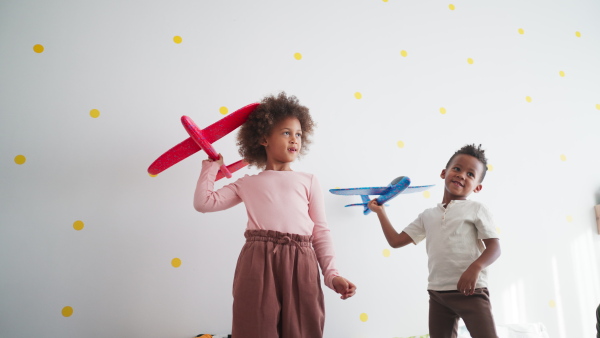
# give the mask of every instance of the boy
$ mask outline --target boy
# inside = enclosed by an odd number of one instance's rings
[[[411,243],[417,244],[427,237],[426,246],[429,267],[428,290],[430,296],[429,321],[430,338],[457,338],[458,318],[462,318],[468,330],[473,338],[492,338],[497,337],[489,299],[486,267],[493,263],[500,255],[501,251],[492,216],[486,207],[480,203],[467,200],[468,195],[481,191],[483,179],[487,170],[487,160],[480,144],[477,148],[474,144],[465,146],[454,153],[441,173],[441,178],[445,180],[445,188],[442,203],[421,213],[417,218],[400,233],[396,232],[386,214],[385,209],[374,200],[369,203],[369,208],[377,214],[387,241],[395,249]]]

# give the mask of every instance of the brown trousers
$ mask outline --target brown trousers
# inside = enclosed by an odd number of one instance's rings
[[[325,311],[318,264],[312,244],[312,237],[267,230],[247,230],[245,234],[246,242],[241,251],[236,268],[233,285],[233,315],[232,338],[300,338],[304,337],[321,338],[323,334]]]
[[[480,288],[475,290],[474,294],[467,297],[458,291],[436,291],[428,290],[430,296],[429,321],[429,333],[431,338],[456,338],[457,334],[459,317],[462,318],[472,338],[498,338],[491,310],[491,304],[489,298],[489,292],[487,288]]]

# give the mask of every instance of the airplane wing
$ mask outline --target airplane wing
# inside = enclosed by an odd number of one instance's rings
[[[409,186],[408,188],[401,192],[402,194],[413,193],[424,191],[425,191],[434,186],[435,185],[426,185],[422,186]]]
[[[244,123],[247,119],[249,115],[260,103],[253,103],[239,109],[207,127],[202,130],[204,135],[209,143],[213,143],[224,136],[228,134]]]
[[[148,169],[148,173],[152,175],[156,175],[184,159],[195,153],[201,149],[191,137],[190,137],[175,146],[163,154],[152,163]]]
[[[339,195],[381,195],[385,193],[391,187],[387,186],[385,187],[369,187],[357,188],[335,189],[330,189],[329,191],[334,194]]]
[[[253,103],[239,109],[227,116],[212,124],[203,130],[203,134],[209,143],[213,143],[237,128],[246,121],[249,115],[260,103]],[[152,175],[156,175],[195,153],[201,149],[191,137],[173,147],[158,158],[152,163],[148,169],[148,173]]]

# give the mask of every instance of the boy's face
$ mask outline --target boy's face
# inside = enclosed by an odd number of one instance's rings
[[[459,154],[454,158],[446,169],[442,170],[441,178],[445,179],[445,187],[444,200],[464,200],[473,192],[477,193],[482,189],[482,185],[480,183],[484,169],[484,165],[476,158],[472,156],[464,154]]]

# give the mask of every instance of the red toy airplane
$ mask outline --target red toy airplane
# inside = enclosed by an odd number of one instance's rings
[[[148,169],[148,173],[152,175],[156,175],[200,150],[204,150],[211,159],[218,160],[219,156],[211,144],[213,143],[237,128],[246,121],[249,115],[258,107],[259,103],[253,103],[239,109],[227,116],[209,126],[203,130],[197,127],[195,123],[187,116],[182,116],[181,119],[183,125],[190,137],[173,147],[158,158],[152,163]],[[222,165],[217,175],[216,181],[224,177],[232,178],[231,172],[235,172],[248,164],[243,159],[228,166]]]

